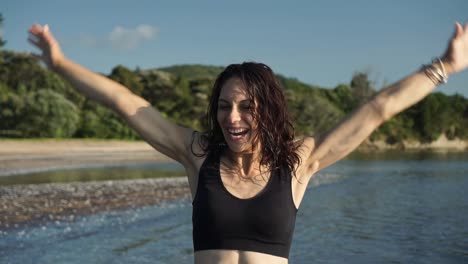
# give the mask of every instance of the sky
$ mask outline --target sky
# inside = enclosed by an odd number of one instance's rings
[[[78,1],[56,0],[16,0],[0,3],[0,11],[4,19],[1,35],[7,42],[5,49],[31,53],[36,50],[27,41],[27,30],[33,23],[48,24],[61,45],[66,56],[91,70],[107,74],[116,66],[120,64],[132,69],[138,67],[142,69],[156,68],[178,64],[199,64],[224,66],[245,61],[254,61],[266,63],[277,73],[314,85],[331,88],[343,83],[349,83],[354,73],[361,71],[367,72],[378,90],[419,69],[422,65],[443,54],[453,33],[455,20],[464,23],[468,20],[468,0],[384,0],[257,1],[253,0],[219,1],[198,1],[116,0],[82,0]],[[450,95],[457,93],[468,97],[468,70],[448,78],[450,82],[436,89]]]

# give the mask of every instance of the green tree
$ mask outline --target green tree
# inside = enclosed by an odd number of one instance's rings
[[[76,131],[79,121],[79,115],[77,107],[71,102],[61,95],[49,89],[39,89],[41,90],[30,92],[24,99],[24,106],[20,118],[16,127],[24,137],[41,137],[64,138],[72,136]]]
[[[63,136],[107,138],[136,139],[138,135],[126,125],[123,119],[108,109],[84,97],[73,89],[70,85],[57,75],[41,67],[36,59],[25,54],[0,49],[0,136],[15,137]],[[110,77],[126,85],[134,92],[142,96],[158,109],[163,115],[173,122],[203,131],[203,122],[213,82],[222,68],[218,67],[197,65],[178,65],[160,70],[141,70],[131,71],[123,66],[114,67]],[[297,134],[311,134],[326,130],[358,105],[357,99],[363,102],[373,95],[373,87],[365,73],[356,73],[349,85],[339,85],[332,90],[303,83],[296,79],[277,75],[284,87],[289,109],[295,123]],[[372,134],[371,139],[384,140],[390,143],[398,143],[403,140],[412,139],[431,141],[444,133],[451,139],[456,138],[468,139],[468,100],[460,95],[448,96],[441,94],[431,94],[426,99],[386,122]],[[76,122],[76,131],[72,134],[74,123]]]
[[[0,47],[3,47],[6,43],[6,42],[3,38],[2,27],[3,29],[3,23],[4,19],[2,14],[0,12]]]
[[[421,136],[422,141],[426,142],[430,142],[436,140],[449,127],[452,113],[450,110],[450,106],[448,98],[444,95],[440,93],[432,93],[425,98],[415,106],[419,110],[415,121],[416,125],[419,129]]]
[[[69,83],[65,81],[56,74],[41,67],[36,59],[27,54],[17,53],[9,51],[0,51],[0,79],[14,92],[21,95],[44,88],[53,90],[58,93],[63,95],[79,107],[84,101],[84,96],[77,92]]]
[[[22,133],[17,128],[18,122],[21,118],[21,114],[24,108],[24,102],[23,98],[7,90],[7,88],[4,84],[0,83],[0,136],[9,137],[21,137]]]
[[[335,124],[338,120],[344,116],[343,112],[333,104],[331,103],[325,98],[316,93],[311,93],[306,96],[301,96],[295,95],[296,100],[288,102],[290,112],[292,116],[298,134],[313,134],[324,131],[328,129]]]
[[[82,138],[95,138],[118,139],[137,139],[138,135],[128,126],[122,118],[109,109],[87,98],[83,105],[80,114],[80,121],[77,132],[72,136]]]
[[[384,123],[378,128],[372,134],[370,138],[372,140],[382,140],[389,144],[393,145],[396,144],[401,143],[405,140],[412,139],[418,139],[418,138],[414,130],[414,120],[409,118],[403,114],[399,114]]]
[[[333,103],[336,106],[341,109],[346,113],[348,113],[352,111],[356,106],[356,101],[354,97],[353,92],[350,86],[343,84],[336,86],[333,90],[326,90],[326,95],[329,101]]]
[[[447,128],[445,133],[449,139],[457,138],[464,139],[468,139],[468,100],[459,94],[455,94],[448,99],[450,100],[449,104],[452,111],[451,117],[451,121],[448,128]]]
[[[189,80],[204,79],[215,79],[218,75],[222,71],[224,67],[216,66],[209,66],[197,64],[187,64],[185,65],[176,65],[169,67],[160,68],[159,70],[169,73],[173,75],[185,78]]]
[[[367,101],[374,95],[375,91],[368,77],[368,74],[363,72],[358,72],[353,75],[350,85],[352,92],[356,105],[357,106],[361,105],[362,104]]]
[[[140,78],[137,74],[125,67],[121,65],[117,65],[119,66],[114,67],[111,73],[108,77],[120,83],[128,88],[134,93],[138,95],[141,95],[144,88],[143,84],[140,82]]]

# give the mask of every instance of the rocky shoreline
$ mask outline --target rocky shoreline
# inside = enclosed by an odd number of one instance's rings
[[[190,197],[187,179],[184,177],[169,178],[90,182],[57,183],[49,184],[0,186],[0,232],[30,224],[39,224],[54,221],[74,221],[76,216],[127,209],[159,204]]]
[[[39,224],[54,221],[73,221],[77,216],[109,211],[122,210],[163,203],[190,196],[188,183],[185,177],[151,179],[61,183],[16,185],[0,186],[0,231],[32,224]],[[19,175],[35,172],[98,167],[107,167],[165,162],[172,162],[169,158],[156,151],[147,143],[140,141],[92,140],[0,140],[0,177]]]
[[[54,221],[73,221],[77,216],[154,205],[190,197],[188,183],[185,177],[169,178],[107,181],[16,185],[0,186],[0,231],[6,230],[32,224],[39,224]],[[0,140],[0,176],[9,176],[34,172],[76,168],[103,167],[153,163],[172,161],[155,150],[145,142],[108,141],[100,140],[42,140],[38,141],[20,140]],[[444,146],[453,151],[467,151],[467,141],[454,142],[448,145],[446,138],[441,138],[436,143],[429,146],[416,146],[423,149],[428,148],[445,149]],[[361,147],[361,149],[380,150],[389,147],[375,143],[369,148]],[[412,149],[411,145],[407,145],[406,149]]]

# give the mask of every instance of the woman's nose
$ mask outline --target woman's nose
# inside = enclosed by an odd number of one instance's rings
[[[229,119],[230,123],[234,123],[240,121],[241,119],[241,114],[238,110],[233,108],[230,112],[229,115]]]

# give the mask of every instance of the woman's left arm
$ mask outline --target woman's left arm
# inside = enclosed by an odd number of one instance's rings
[[[336,162],[344,157],[356,148],[381,124],[395,115],[418,102],[434,90],[442,80],[443,71],[448,76],[461,71],[468,67],[468,22],[464,28],[457,22],[455,33],[449,42],[448,48],[440,60],[435,60],[432,64],[421,70],[412,74],[392,85],[382,90],[369,101],[354,111],[337,125],[325,133],[312,138],[306,138],[304,143],[306,150],[309,154],[305,164],[308,169],[316,171],[324,168]]]

